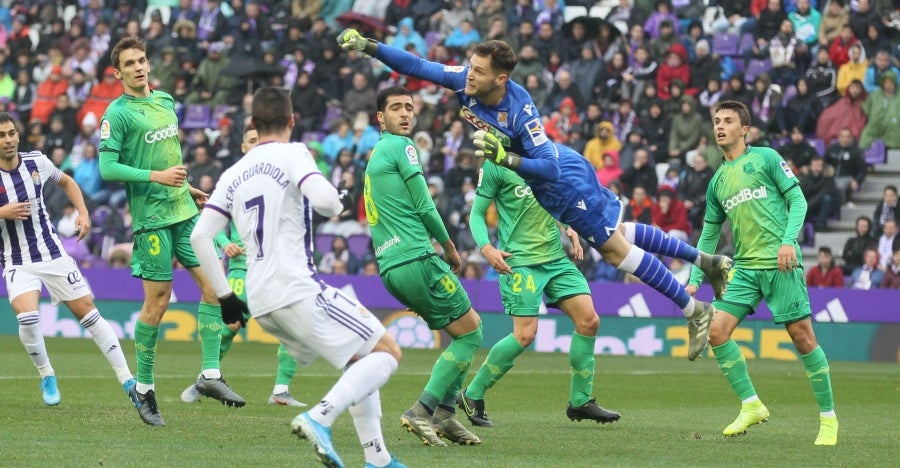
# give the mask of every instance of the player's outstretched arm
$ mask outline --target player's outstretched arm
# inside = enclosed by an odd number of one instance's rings
[[[75,222],[75,226],[78,236],[78,240],[82,240],[90,231],[91,227],[90,219],[81,189],[71,177],[64,173],[56,184],[63,190],[67,197],[72,203],[78,214]]]
[[[308,199],[311,206],[318,213],[326,217],[338,216],[345,208],[337,189],[320,173],[315,173],[303,180],[300,187],[301,193]]]
[[[208,208],[203,210],[191,234],[190,241],[201,268],[208,279],[214,291],[220,302],[223,322],[229,325],[241,322],[241,327],[245,325],[244,313],[249,311],[246,304],[234,295],[231,289],[218,257],[214,241],[216,234],[226,227],[228,223],[228,219],[218,211]]]

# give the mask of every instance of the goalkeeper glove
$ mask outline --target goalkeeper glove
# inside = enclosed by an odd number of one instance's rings
[[[376,41],[363,37],[356,29],[348,28],[341,32],[337,39],[337,42],[342,49],[346,51],[354,50],[361,51],[369,55],[374,55],[378,46]]]
[[[246,303],[234,294],[233,293],[219,299],[222,319],[225,324],[231,324],[239,321],[242,327],[246,327],[246,320],[245,315],[249,315],[249,309]]]
[[[517,170],[521,164],[521,157],[512,153],[508,153],[503,147],[498,138],[492,134],[483,130],[479,130],[475,132],[473,142],[479,149],[475,151],[476,156],[483,157],[496,164],[509,168],[513,170]]]

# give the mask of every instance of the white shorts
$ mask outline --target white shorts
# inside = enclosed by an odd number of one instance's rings
[[[33,291],[40,291],[43,283],[46,287],[50,294],[52,303],[56,305],[61,301],[71,301],[92,294],[90,287],[73,258],[69,256],[64,256],[49,261],[20,265],[7,265],[3,272],[10,301],[22,294]]]
[[[264,330],[277,338],[301,365],[308,366],[320,356],[338,369],[343,369],[354,356],[362,356],[370,353],[385,332],[385,328],[379,319],[358,302],[350,298],[338,289],[328,285],[324,291],[317,295],[255,318]]]

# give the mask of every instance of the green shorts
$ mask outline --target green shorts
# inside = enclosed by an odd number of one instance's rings
[[[570,297],[591,293],[586,280],[584,276],[571,261],[565,258],[538,265],[512,267],[513,274],[500,275],[499,281],[502,303],[506,314],[516,316],[534,316],[538,315],[542,297],[546,295],[547,305],[555,307],[563,300]]]
[[[431,256],[424,259],[415,261],[390,269],[382,274],[382,280],[386,288],[396,299],[423,318],[431,329],[436,330],[442,329],[467,313],[471,306],[471,302],[466,292],[462,287],[457,277],[443,260],[436,256]]]
[[[186,268],[193,268],[200,265],[190,243],[190,236],[197,220],[197,215],[184,221],[168,226],[156,229],[148,230],[135,234],[131,267],[133,276],[152,281],[171,281],[173,277],[173,257]]]
[[[758,304],[764,299],[772,313],[774,322],[779,324],[789,323],[809,317],[811,313],[809,297],[803,268],[794,268],[793,270],[784,272],[774,269],[760,270],[734,269],[732,278],[728,284],[726,292],[722,299],[714,301],[715,307],[742,320],[749,314],[753,314]]]

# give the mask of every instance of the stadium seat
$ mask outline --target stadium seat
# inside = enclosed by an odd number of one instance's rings
[[[314,245],[315,251],[324,254],[330,252],[332,249],[332,242],[335,236],[331,234],[319,234],[315,236]]]
[[[816,151],[819,156],[824,156],[826,150],[824,141],[818,138],[813,137],[808,139],[809,144],[814,147]]]
[[[425,40],[427,49],[430,50],[433,46],[441,41],[441,37],[439,31],[428,31],[425,36]]]
[[[785,88],[783,97],[782,106],[786,106],[789,100],[793,97],[797,95],[798,91],[795,85],[790,85]]]
[[[209,128],[219,128],[219,121],[224,117],[235,110],[235,106],[224,104],[213,106],[213,108],[209,122]]]
[[[339,106],[328,106],[326,111],[321,129],[326,132],[331,132],[331,126],[335,120],[341,117],[342,111]]]
[[[164,5],[151,5],[146,8],[141,25],[141,30],[146,30],[151,23],[153,11],[159,11],[163,25],[168,25],[171,17],[171,7]]]
[[[882,139],[877,139],[872,142],[872,144],[864,153],[865,160],[868,165],[882,164],[886,162],[886,146]]]
[[[599,18],[604,18],[608,15],[611,10],[611,7],[604,5],[595,5],[591,7],[589,12],[589,16]]]
[[[105,205],[101,205],[94,208],[91,214],[91,231],[89,241],[93,254],[104,259],[106,258],[110,248],[115,244],[115,238],[114,233],[108,232],[107,225],[107,221],[113,214],[113,208]]]
[[[735,56],[739,55],[738,44],[738,37],[736,34],[728,33],[713,33],[713,53],[720,56]]]
[[[739,41],[738,50],[738,54],[743,54],[745,50],[751,49],[754,44],[754,38],[752,33],[743,33],[740,37]]]
[[[185,108],[184,116],[180,126],[186,130],[205,129],[209,127],[210,120],[212,113],[210,106],[199,104],[187,104]]]
[[[815,247],[815,234],[814,227],[812,222],[805,222],[802,227],[798,242],[801,247]]]
[[[356,258],[361,260],[367,256],[370,252],[371,236],[362,234],[348,236],[347,241],[348,249]]]
[[[60,240],[65,250],[76,262],[80,266],[84,266],[85,263],[92,264],[94,263],[95,257],[92,255],[85,242],[79,241],[77,237],[61,237]]]
[[[763,60],[757,59],[749,59],[747,62],[745,72],[745,81],[748,83],[752,83],[760,74],[768,72],[771,68],[771,62],[768,58]]]
[[[303,133],[301,141],[304,143],[308,143],[316,141],[321,143],[324,139],[326,135],[324,132],[319,132],[307,131]]]

